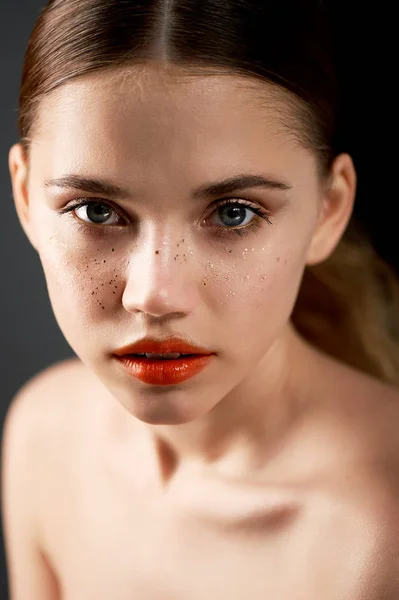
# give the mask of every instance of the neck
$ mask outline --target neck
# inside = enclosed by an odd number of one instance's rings
[[[211,410],[202,417],[188,423],[175,425],[152,425],[140,422],[149,436],[162,483],[166,485],[175,473],[186,468],[198,467],[225,477],[233,478],[247,477],[263,468],[267,462],[267,458],[288,441],[310,401],[308,390],[310,381],[309,372],[312,348],[289,326],[284,334],[251,372],[249,376],[230,392]]]

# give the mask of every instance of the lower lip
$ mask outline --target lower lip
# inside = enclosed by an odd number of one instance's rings
[[[201,372],[210,362],[214,355],[195,355],[188,357],[167,360],[157,359],[127,355],[117,357],[129,374],[145,383],[155,385],[171,385],[178,384],[193,377]]]

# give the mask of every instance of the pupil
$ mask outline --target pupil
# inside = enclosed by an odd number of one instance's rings
[[[102,222],[101,218],[105,216],[107,221],[109,217],[111,210],[104,205],[91,203],[87,208],[87,214],[90,220],[95,222],[100,223]]]
[[[235,226],[240,225],[240,223],[236,221],[241,219],[245,220],[245,212],[246,208],[244,207],[224,207],[226,208],[222,208],[222,213],[223,213],[228,216],[229,221],[231,221],[226,224]]]

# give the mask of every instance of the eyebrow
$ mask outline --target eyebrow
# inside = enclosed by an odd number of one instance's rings
[[[292,186],[272,178],[259,175],[247,174],[241,174],[234,177],[218,182],[204,185],[193,191],[193,198],[197,200],[210,198],[221,195],[229,194],[249,188],[260,187],[275,190],[289,190]],[[93,179],[75,175],[66,175],[61,178],[46,180],[45,187],[50,188],[54,187],[68,189],[75,189],[91,193],[126,199],[131,197],[131,193],[126,189],[101,179]]]

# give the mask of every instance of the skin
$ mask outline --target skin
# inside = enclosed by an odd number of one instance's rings
[[[202,458],[236,451],[235,446],[255,446],[254,433],[259,437],[260,450],[284,430],[302,397],[291,399],[291,379],[295,369],[286,370],[287,363],[293,366],[303,349],[289,322],[305,265],[320,262],[332,252],[346,227],[352,211],[355,191],[355,173],[351,157],[342,154],[335,160],[328,185],[318,177],[316,158],[281,125],[269,86],[249,85],[237,76],[185,77],[155,67],[143,71],[86,77],[62,87],[42,103],[37,131],[33,139],[29,172],[19,144],[10,149],[10,165],[15,201],[21,222],[42,263],[55,316],[67,340],[82,362],[93,371],[128,412],[149,425],[153,436],[162,438],[181,459],[189,455]],[[217,359],[202,373],[176,390],[171,386],[160,391],[126,376],[109,356],[114,350],[145,335],[189,335],[196,343],[217,353]],[[192,190],[200,185],[232,177],[240,173],[264,174],[291,187],[288,191],[254,188],[232,195],[268,209],[272,225],[261,219],[258,229],[243,238],[231,231],[227,237],[215,234],[215,228],[232,228],[225,213],[221,216],[209,200],[192,200]],[[77,190],[45,189],[44,181],[68,174],[102,177],[130,191],[131,198],[112,200],[128,222],[121,227],[108,224],[81,231],[74,216],[57,213],[76,198],[94,196]],[[246,209],[235,222],[247,224],[257,217]],[[77,212],[87,222],[86,208]],[[104,220],[115,223],[114,214]]]
[[[88,401],[90,418],[81,416],[84,434],[76,456],[70,457],[85,482],[88,474],[97,499],[102,497],[102,489],[84,449],[98,445],[122,480],[150,481],[145,508],[132,487],[112,504],[97,505],[99,516],[126,502],[141,518],[121,517],[120,541],[128,528],[151,538],[151,523],[157,518],[159,531],[178,531],[180,516],[191,515],[185,525],[185,547],[198,548],[197,566],[212,546],[220,549],[219,573],[245,572],[245,563],[256,569],[239,582],[252,598],[264,598],[265,590],[279,600],[293,590],[257,587],[256,567],[270,560],[250,546],[237,565],[224,536],[229,527],[239,533],[239,522],[265,533],[273,524],[264,517],[295,512],[300,494],[289,497],[264,482],[309,481],[329,481],[334,507],[341,504],[335,497],[350,463],[359,483],[342,493],[352,508],[340,521],[348,537],[362,540],[364,552],[351,545],[353,563],[369,566],[382,551],[368,531],[377,529],[373,520],[389,505],[372,500],[376,482],[348,456],[365,456],[366,443],[360,444],[360,431],[370,431],[371,408],[376,395],[391,395],[384,386],[324,356],[297,334],[290,320],[305,266],[322,262],[331,254],[345,231],[353,209],[357,177],[349,154],[337,156],[327,177],[321,179],[315,152],[301,144],[299,134],[280,117],[284,113],[295,123],[291,99],[270,86],[231,75],[186,76],[177,68],[153,65],[85,76],[66,84],[42,100],[28,161],[18,143],[10,151],[9,162],[16,208],[25,233],[40,256],[54,313],[62,332],[80,360],[64,383],[52,383],[61,389],[65,384],[70,421]],[[111,357],[113,351],[144,336],[184,336],[218,354],[200,375],[180,385],[156,389],[128,376]],[[128,198],[100,196],[117,210],[104,217],[111,224],[121,215],[123,223],[79,228],[79,219],[88,221],[88,212],[82,207],[74,214],[60,214],[75,198],[99,198],[77,189],[45,188],[45,181],[68,174],[102,178],[130,191]],[[260,174],[283,183],[288,189],[249,188],[227,196],[193,200],[193,189],[243,173]],[[267,210],[272,224],[259,218],[260,227],[242,237],[231,231],[223,236],[216,232],[228,229],[229,214],[216,206],[223,198],[248,201]],[[65,491],[57,504],[57,513],[46,517],[54,538],[65,540],[66,532],[59,530]],[[201,538],[204,505],[207,519],[224,534],[207,540]],[[198,598],[241,598],[238,583],[235,592],[203,590]],[[74,515],[75,545],[89,514]],[[309,524],[309,531],[332,531],[320,529],[326,512],[311,509],[319,519]],[[240,228],[258,218],[246,209],[237,220]],[[296,556],[304,544],[297,533],[288,544]],[[121,578],[118,570],[108,561],[103,571],[113,574],[112,585]],[[70,597],[91,597],[81,581]],[[352,520],[361,498],[365,498],[360,522]],[[170,552],[171,564],[184,564],[184,556]],[[338,535],[330,550],[335,559],[342,542]],[[94,524],[85,537],[99,545]],[[357,419],[352,423],[347,403],[350,397]],[[316,582],[306,597],[320,597]],[[107,596],[105,584],[93,597]],[[262,483],[260,494],[247,486]],[[180,507],[166,518],[167,507]],[[323,431],[323,453],[320,449],[319,431]],[[300,570],[301,583],[311,580]],[[316,564],[317,552],[306,563]],[[195,577],[187,565],[186,578]],[[138,591],[140,598],[154,597]],[[81,495],[90,501],[90,490]],[[48,388],[42,398],[51,398]],[[73,447],[64,439],[62,447]]]

